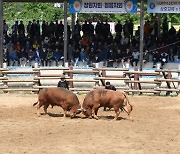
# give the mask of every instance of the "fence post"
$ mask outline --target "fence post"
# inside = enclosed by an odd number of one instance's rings
[[[135,73],[134,76],[134,81],[138,81],[139,75]],[[139,84],[135,83],[134,84],[134,89],[137,90],[138,88],[137,84],[138,85]],[[138,67],[136,65],[134,68],[134,71],[138,71]]]
[[[179,63],[178,70],[178,78],[180,81],[180,65]],[[178,82],[178,89],[180,89],[180,82]]]
[[[73,81],[70,81],[69,84],[70,88],[74,88],[73,83]],[[70,72],[69,75],[70,79],[73,79],[73,72]],[[69,70],[73,70],[73,66],[71,66],[73,65],[69,66]]]
[[[102,75],[99,74],[99,69],[97,68],[96,68],[92,70],[97,71],[98,71],[98,72],[95,72],[95,77],[100,77]],[[96,80],[95,82],[95,86],[99,86],[99,80]]]
[[[106,71],[104,65],[102,68],[102,73],[101,71],[102,75],[101,73],[102,77],[106,77]],[[105,86],[105,80],[101,80],[103,86]]]

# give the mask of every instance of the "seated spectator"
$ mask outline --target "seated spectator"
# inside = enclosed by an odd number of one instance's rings
[[[76,66],[78,62],[80,57],[80,53],[79,48],[76,48],[75,52],[74,53],[74,62],[75,62],[74,66]]]
[[[27,60],[28,58],[27,63],[28,61],[31,65],[31,62],[35,60],[34,53],[34,52],[31,48],[27,53]]]
[[[140,54],[137,49],[134,49],[133,53],[132,51],[132,66],[134,66],[134,62],[136,67],[139,61],[139,56]]]
[[[43,66],[47,66],[47,52],[46,48],[43,48],[40,53],[41,65]]]
[[[37,40],[36,39],[32,45],[32,47],[36,49],[40,47],[40,46]]]
[[[154,69],[156,67],[156,63],[159,62],[160,62],[160,58],[161,56],[157,50],[152,53],[153,58],[152,56],[153,66]]]
[[[54,53],[53,56],[54,61],[55,59],[56,65],[57,67],[58,65],[59,60],[60,61],[62,56],[58,49],[59,48],[56,48]]]
[[[53,50],[50,48],[48,48],[47,51],[46,60],[47,58],[47,66],[51,66],[53,59],[54,61],[54,55],[53,57],[54,53]]]
[[[80,61],[84,62],[88,61],[87,60],[86,54],[84,48],[82,48],[80,52]]]
[[[24,49],[25,48],[22,48],[18,55],[19,57],[18,56],[20,64],[21,67],[25,67],[27,62],[27,54]]]
[[[10,66],[14,66],[16,62],[19,63],[19,59],[18,58],[17,53],[14,49],[14,46],[11,46],[9,50],[9,56]]]
[[[34,48],[33,47],[34,55],[35,56],[33,56],[36,63],[38,63],[40,66],[41,62],[40,51],[37,47],[36,49]]]
[[[161,62],[161,66],[163,69],[164,64],[168,62],[168,53],[167,52],[163,52],[162,54],[161,52],[161,59],[160,57]]]
[[[3,50],[3,63],[8,63],[8,52],[6,48],[4,49]]]

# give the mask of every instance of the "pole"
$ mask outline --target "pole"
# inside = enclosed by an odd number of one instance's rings
[[[140,71],[142,71],[143,65],[143,52],[144,42],[143,44],[144,36],[144,0],[141,0],[141,4],[140,19]]]
[[[0,68],[4,67],[3,66],[3,0],[0,0]]]
[[[158,38],[160,35],[160,31],[161,19],[161,14],[159,12],[157,15],[157,20],[158,32]]]
[[[66,62],[67,62],[67,40],[68,42],[67,38],[68,40],[67,35],[67,1],[64,1],[64,67]]]
[[[75,31],[74,33],[75,28],[74,30],[75,26],[75,16],[74,12],[71,16],[71,21],[72,31],[72,35],[74,38]]]

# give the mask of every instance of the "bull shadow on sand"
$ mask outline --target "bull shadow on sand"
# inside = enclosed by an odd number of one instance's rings
[[[49,113],[48,111],[47,115],[51,117],[55,117],[53,118],[58,117],[64,117],[64,114],[62,113],[57,114],[59,113]],[[77,115],[74,117],[72,118],[74,119],[82,118],[79,116]],[[67,115],[65,116],[70,118],[70,115],[69,114],[65,114]],[[45,115],[45,113],[41,113],[41,115]]]
[[[104,120],[113,120],[114,118],[114,116],[99,116],[98,115],[99,119]],[[127,120],[127,118],[119,117],[118,116],[117,120]]]

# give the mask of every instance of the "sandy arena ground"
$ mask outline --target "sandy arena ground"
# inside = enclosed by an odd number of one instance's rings
[[[132,115],[134,122],[129,121],[128,117],[125,113],[121,113],[120,117],[117,121],[113,121],[114,111],[102,111],[101,107],[98,113],[100,120],[80,118],[85,116],[80,114],[77,118],[73,119],[62,117],[62,109],[58,107],[54,107],[53,109],[49,108],[48,111],[51,115],[42,115],[41,117],[37,117],[36,112],[36,107],[32,107],[32,104],[37,101],[37,95],[33,94],[0,94],[0,154],[7,154],[11,153],[20,154],[24,153],[33,154],[124,154],[122,153],[131,154],[180,154],[180,97],[136,96],[129,96],[130,101],[134,108]],[[81,103],[85,95],[78,95]],[[43,109],[40,110],[43,114]]]

